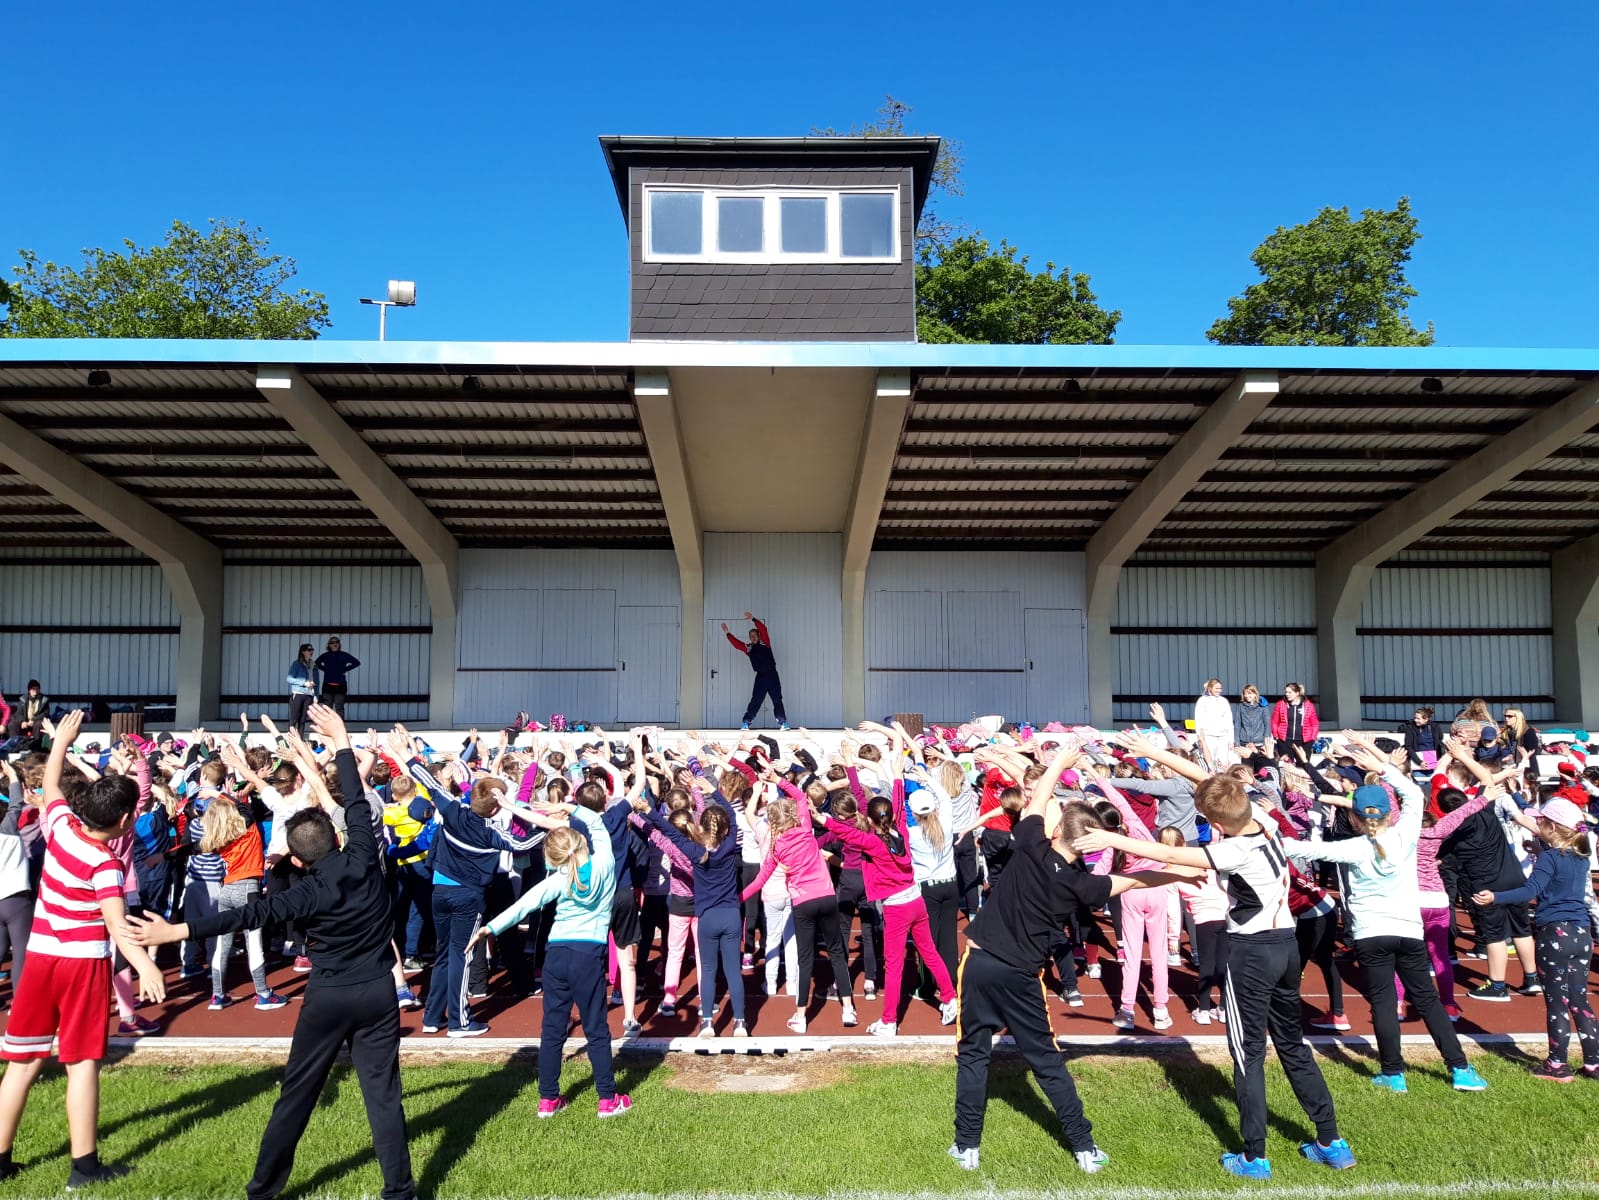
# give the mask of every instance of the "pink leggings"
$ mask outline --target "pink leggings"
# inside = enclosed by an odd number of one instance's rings
[[[883,905],[884,925],[885,975],[883,1021],[897,1023],[907,935],[913,938],[918,954],[938,985],[940,1001],[947,1002],[955,997],[955,990],[947,968],[937,948],[924,901],[919,895],[904,903]]]
[[[1147,937],[1152,979],[1152,1001],[1154,1008],[1166,1007],[1169,997],[1169,985],[1167,956],[1168,899],[1169,886],[1128,891],[1121,896],[1122,946],[1124,950],[1120,1007],[1129,1010],[1135,1007],[1140,977],[1144,943]]]
[[[1425,908],[1420,909],[1423,926],[1423,937],[1426,944],[1441,1000],[1448,1006],[1455,1003],[1453,966],[1450,961],[1450,908]],[[1405,991],[1403,985],[1396,977],[1397,1001],[1399,1005],[1404,1005]]]
[[[685,950],[691,938],[697,937],[697,917],[670,914],[668,925],[668,949],[664,985],[665,998],[675,1003],[680,981]]]

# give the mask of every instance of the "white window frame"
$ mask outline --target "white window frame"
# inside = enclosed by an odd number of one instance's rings
[[[833,188],[659,184],[650,183],[643,186],[643,261],[649,263],[806,264],[895,264],[901,262],[901,197],[898,185]],[[887,195],[893,199],[891,253],[883,256],[843,256],[842,250],[841,196],[846,195]],[[664,254],[652,252],[651,196],[657,193],[699,193],[702,197],[702,251],[698,254]],[[786,199],[819,199],[827,200],[826,225],[827,249],[816,254],[781,251],[781,200]],[[720,199],[760,197],[765,201],[762,220],[763,250],[755,252],[725,252],[717,249]]]

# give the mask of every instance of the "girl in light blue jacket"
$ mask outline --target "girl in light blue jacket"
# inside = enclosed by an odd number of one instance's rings
[[[552,1118],[570,1105],[560,1094],[561,1059],[573,1007],[577,1008],[599,1097],[598,1117],[621,1116],[631,1109],[630,1096],[616,1093],[608,1020],[608,941],[613,900],[617,884],[612,844],[601,815],[568,803],[537,809],[533,819],[548,831],[543,847],[548,874],[509,908],[492,918],[473,938],[474,943],[487,934],[501,932],[553,900],[556,904],[543,973],[543,1014],[539,1058],[539,1118]]]

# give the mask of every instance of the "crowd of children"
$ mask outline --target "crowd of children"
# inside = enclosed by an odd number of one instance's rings
[[[1222,1165],[1245,1178],[1266,1178],[1265,1046],[1268,1036],[1317,1135],[1301,1152],[1333,1168],[1355,1165],[1304,1032],[1300,977],[1315,962],[1328,987],[1327,1029],[1348,1029],[1337,958],[1340,938],[1356,961],[1379,1045],[1378,1087],[1406,1091],[1398,1025],[1407,1007],[1424,1022],[1458,1091],[1486,1088],[1455,1036],[1455,957],[1465,912],[1488,978],[1465,995],[1487,1003],[1509,998],[1507,941],[1522,962],[1521,992],[1545,995],[1550,1051],[1536,1075],[1557,1082],[1599,1075],[1599,1032],[1587,994],[1594,906],[1589,815],[1599,784],[1580,737],[1551,755],[1527,724],[1474,712],[1446,732],[1422,709],[1404,734],[1321,736],[1302,690],[1268,721],[1253,688],[1227,730],[1216,680],[1190,734],[1174,729],[1156,705],[1150,732],[972,725],[917,731],[869,722],[841,739],[741,734],[723,741],[658,729],[558,734],[519,718],[495,736],[436,746],[401,727],[352,739],[333,708],[307,707],[320,740],[265,728],[77,750],[79,715],[69,715],[3,766],[12,796],[0,829],[0,952],[9,950],[13,1000],[0,1056],[12,1063],[0,1085],[0,1178],[31,1082],[56,1036],[68,1070],[74,1186],[112,1174],[94,1157],[92,1087],[108,1034],[101,1004],[112,994],[124,1036],[157,1031],[136,1004],[164,998],[166,981],[143,947],[181,941],[179,979],[207,979],[215,1010],[232,1004],[233,940],[241,933],[257,1010],[285,1005],[267,980],[273,956],[309,976],[284,1093],[264,1141],[250,1195],[277,1195],[334,1052],[355,1037],[388,1197],[410,1194],[397,1068],[398,1011],[426,1004],[422,1032],[466,1039],[489,1030],[474,1008],[493,985],[517,998],[543,994],[539,1117],[560,1114],[559,1055],[574,1008],[587,1041],[603,1118],[632,1109],[612,1076],[608,1008],[621,1005],[624,1037],[678,1011],[691,942],[701,1036],[750,1034],[746,982],[793,998],[792,1033],[836,1001],[845,1027],[859,1024],[858,1003],[883,1001],[869,1035],[895,1039],[907,1007],[923,1000],[960,1033],[954,1159],[977,1167],[991,1037],[1008,1027],[1054,1106],[1078,1166],[1096,1172],[1107,1162],[1051,1036],[1041,974],[1069,1006],[1081,1006],[1080,976],[1101,977],[1101,950],[1121,960],[1114,1027],[1136,1030],[1146,951],[1153,1029],[1174,1027],[1171,979],[1185,932],[1198,980],[1189,1020],[1224,1027],[1235,1068],[1243,1143]],[[1580,1067],[1567,1057],[1573,1029],[1583,1049]]]

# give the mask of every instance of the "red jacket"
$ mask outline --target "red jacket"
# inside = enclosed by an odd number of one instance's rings
[[[1273,708],[1271,718],[1271,731],[1273,738],[1280,741],[1288,738],[1290,718],[1290,706],[1286,700],[1280,700]],[[1309,742],[1315,741],[1319,734],[1319,718],[1313,703],[1308,697],[1301,702],[1302,716],[1302,741]]]

